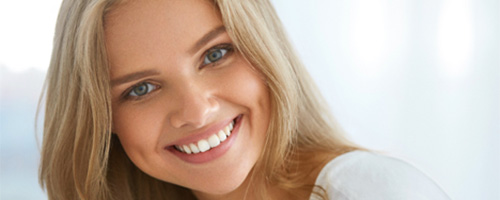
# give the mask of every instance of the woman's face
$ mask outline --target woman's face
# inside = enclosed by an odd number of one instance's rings
[[[116,8],[107,15],[105,31],[107,50],[111,66],[110,76],[112,88],[113,128],[128,156],[136,166],[149,175],[158,179],[192,189],[195,193],[226,194],[236,189],[245,179],[257,161],[262,151],[270,117],[270,103],[268,90],[261,75],[235,50],[231,40],[223,27],[220,16],[210,1],[192,0],[157,0],[155,1],[131,1]]]

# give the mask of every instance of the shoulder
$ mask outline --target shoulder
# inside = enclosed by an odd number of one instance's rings
[[[321,171],[316,180],[316,184],[326,190],[330,199],[362,200],[367,199],[382,199],[386,200],[397,199],[439,199],[450,199],[432,179],[412,165],[402,160],[379,154],[365,151],[354,151],[339,156],[328,163]]]

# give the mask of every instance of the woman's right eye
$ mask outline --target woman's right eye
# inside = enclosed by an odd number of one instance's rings
[[[150,83],[144,82],[142,82],[132,87],[132,88],[128,94],[127,96],[132,97],[140,97],[147,94],[151,92],[157,88],[158,87]]]

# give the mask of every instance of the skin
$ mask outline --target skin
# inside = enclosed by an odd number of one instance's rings
[[[210,48],[219,44],[232,44],[231,40],[225,30],[201,46],[193,49],[198,40],[211,31],[223,25],[220,16],[209,1],[187,0],[170,0],[166,1],[130,1],[112,10],[106,17],[106,45],[111,66],[110,73],[112,83],[113,131],[118,137],[127,155],[138,168],[155,178],[192,189],[193,193],[200,199],[225,199],[241,197],[247,188],[249,175],[262,152],[270,117],[270,107],[269,92],[262,77],[245,58],[236,51],[227,54],[214,64],[204,65],[205,53]],[[213,125],[239,115],[243,116],[241,126],[236,139],[228,151],[220,157],[205,163],[197,164],[186,162],[164,149],[165,145],[190,136]],[[140,97],[126,97],[132,87],[144,82],[148,83],[154,89],[149,93]],[[121,83],[116,83],[127,75],[146,71],[152,73]]]

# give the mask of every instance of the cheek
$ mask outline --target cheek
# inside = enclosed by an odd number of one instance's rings
[[[162,115],[160,111],[162,106],[159,101],[149,101],[145,102],[140,102],[136,104],[132,103],[125,103],[121,105],[113,105],[113,131],[116,133],[123,133],[127,135],[133,133],[136,135],[140,135],[145,136],[147,132],[148,136],[152,133],[148,130],[159,128],[159,120],[163,119]]]
[[[270,116],[270,99],[269,90],[266,84],[263,76],[248,63],[241,58],[237,66],[234,70],[229,81],[226,85],[231,86],[227,93],[231,95],[231,98],[248,109],[249,117],[253,120],[250,120],[251,126],[255,133],[260,133],[264,136],[269,124]]]
[[[263,76],[248,63],[244,59],[240,59],[235,65],[237,66],[234,70],[229,79],[227,79],[225,85],[230,87],[226,90],[228,94],[231,94],[233,98],[237,99],[239,103],[240,102],[253,108],[254,109],[259,109],[253,112],[264,109],[268,111],[269,105],[269,92],[268,88],[265,83]]]
[[[160,129],[158,122],[160,120],[152,120],[154,119],[158,119],[157,112],[152,112],[141,107],[133,109],[129,107],[124,106],[113,110],[113,131],[118,137],[124,149],[131,159],[134,160],[134,157],[146,155],[148,151],[152,151],[157,146],[156,142],[159,135]]]

